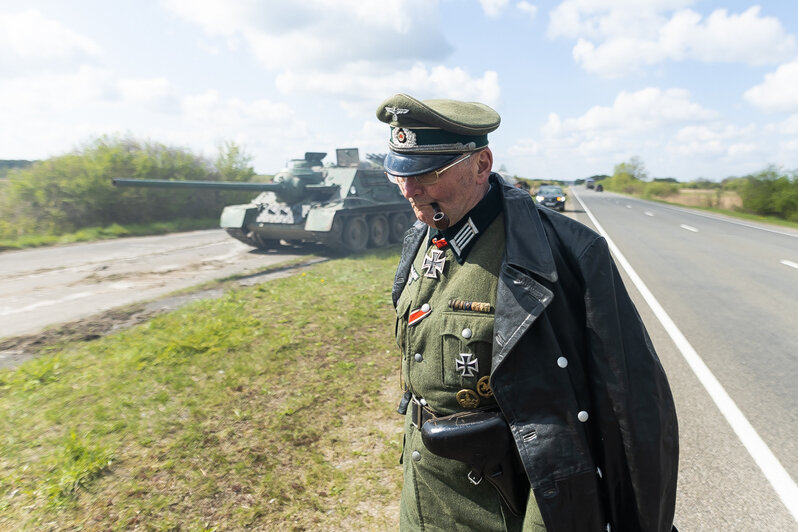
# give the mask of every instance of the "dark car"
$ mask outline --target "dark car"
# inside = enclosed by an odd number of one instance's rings
[[[536,202],[546,207],[560,211],[561,213],[565,209],[566,195],[560,186],[545,185],[540,187],[535,196]]]

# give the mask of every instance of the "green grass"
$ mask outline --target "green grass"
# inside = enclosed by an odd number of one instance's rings
[[[132,236],[139,236],[163,234],[180,231],[214,228],[218,227],[218,218],[206,218],[204,219],[185,219],[166,222],[157,222],[148,224],[126,225],[113,224],[109,226],[84,228],[75,232],[57,235],[25,235],[14,238],[0,238],[0,251],[14,249],[22,249],[80,242],[86,242]]]
[[[298,275],[228,292],[222,299],[195,303],[129,330],[91,342],[70,344],[0,374],[0,493],[0,529],[201,530],[285,529],[292,530],[386,530],[396,528],[400,484],[401,417],[394,412],[398,394],[398,356],[394,344],[390,286],[397,257],[395,248],[322,263]]]

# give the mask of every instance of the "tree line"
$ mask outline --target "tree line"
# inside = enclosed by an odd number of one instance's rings
[[[719,191],[735,191],[742,199],[742,211],[763,216],[771,216],[798,223],[798,170],[784,170],[772,165],[759,172],[741,177],[730,177],[718,182],[700,179],[685,184],[669,178],[650,180],[642,162],[638,157],[633,157],[630,161],[621,163],[615,166],[613,175],[600,180],[605,189],[625,193],[649,197],[665,197],[676,194],[682,189],[687,188],[715,189]]]
[[[190,218],[210,218],[218,216],[224,205],[232,203],[247,203],[252,197],[252,193],[232,191],[157,189],[145,188],[117,188],[112,185],[112,179],[117,177],[132,178],[190,180],[252,181],[256,173],[249,164],[251,158],[233,143],[224,143],[215,160],[196,155],[185,149],[120,137],[101,137],[73,152],[10,170],[5,180],[0,183],[0,239],[12,239],[27,235],[61,235],[89,227],[102,227],[114,224],[144,224]]]

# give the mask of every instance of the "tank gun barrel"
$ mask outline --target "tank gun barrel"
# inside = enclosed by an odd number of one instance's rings
[[[170,188],[205,189],[228,190],[243,190],[253,192],[271,191],[276,192],[282,191],[286,186],[276,183],[236,182],[214,181],[161,180],[143,179],[114,178],[112,181],[113,185],[121,187],[137,187]]]

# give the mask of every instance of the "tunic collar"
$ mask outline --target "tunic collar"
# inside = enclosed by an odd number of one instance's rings
[[[456,259],[459,264],[463,264],[469,252],[479,237],[495,219],[502,210],[501,197],[498,184],[495,180],[495,176],[492,175],[489,182],[490,186],[484,197],[460,220],[455,224],[443,231],[436,229],[431,229],[428,233],[428,244],[434,244],[440,248],[450,246]]]

